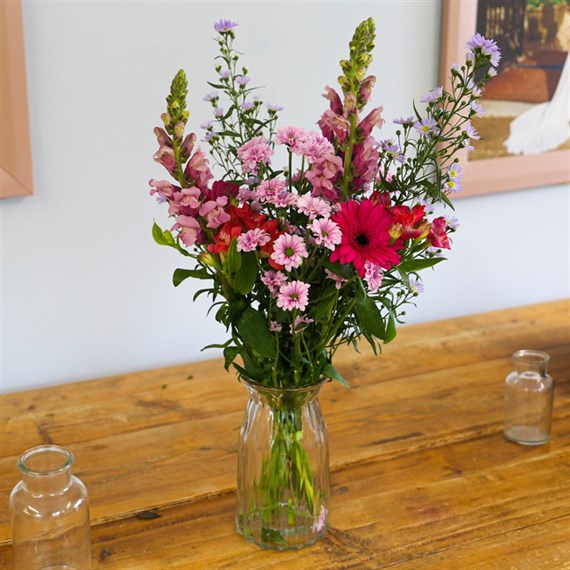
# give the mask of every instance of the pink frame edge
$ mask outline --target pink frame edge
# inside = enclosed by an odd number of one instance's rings
[[[558,150],[542,154],[512,156],[472,161],[467,160],[467,151],[462,151],[457,155],[464,171],[463,190],[457,197],[464,197],[565,183],[570,180],[570,150]],[[450,88],[449,71],[452,64],[462,62],[466,51],[465,45],[476,30],[477,0],[442,0],[442,23],[440,65],[440,82],[446,88]]]

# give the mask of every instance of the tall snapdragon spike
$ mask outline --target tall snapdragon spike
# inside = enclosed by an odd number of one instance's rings
[[[167,112],[161,116],[164,123],[166,131],[172,136],[178,139],[182,139],[185,126],[189,116],[186,106],[186,99],[188,92],[188,85],[186,76],[184,70],[179,70],[175,76],[171,84],[170,93],[167,97]]]
[[[373,58],[372,52],[374,48],[375,32],[375,25],[373,20],[370,18],[361,23],[356,29],[352,39],[349,44],[350,52],[349,60],[343,60],[339,63],[344,74],[337,79],[345,95],[350,93],[358,97],[362,82],[364,81],[367,69]],[[361,109],[365,103],[361,103],[358,108]]]

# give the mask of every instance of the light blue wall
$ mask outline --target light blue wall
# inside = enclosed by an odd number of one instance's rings
[[[9,391],[154,367],[214,356],[200,351],[202,345],[224,339],[224,331],[206,316],[207,300],[193,304],[191,298],[197,286],[189,282],[175,290],[170,283],[172,270],[185,262],[180,255],[155,245],[149,235],[153,218],[166,226],[166,213],[148,195],[147,180],[164,174],[152,160],[156,145],[151,130],[159,121],[172,75],[183,66],[190,80],[191,125],[195,128],[209,117],[209,107],[200,98],[209,90],[205,82],[215,77],[211,62],[217,51],[211,24],[223,16],[239,21],[237,45],[249,67],[252,83],[268,86],[261,94],[265,99],[286,106],[281,123],[312,127],[324,109],[323,86],[336,83],[339,59],[344,58],[354,27],[370,15],[377,23],[377,49],[372,71],[379,77],[372,103],[384,105],[386,121],[410,113],[412,100],[437,85],[440,1],[390,1],[374,2],[24,2],[24,13],[35,183],[35,196],[1,201],[2,241],[2,388]],[[425,277],[426,292],[409,314],[410,323],[565,297],[568,293],[568,189],[563,185],[462,200],[456,206],[462,226],[450,261]]]

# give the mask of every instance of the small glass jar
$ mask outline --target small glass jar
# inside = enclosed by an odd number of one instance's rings
[[[553,401],[554,383],[552,377],[546,372],[550,357],[547,353],[533,350],[519,350],[513,356],[515,370],[507,376],[505,388],[505,403],[504,434],[507,439],[523,445],[539,445],[547,442],[550,438],[551,418]]]
[[[80,480],[71,474],[71,469],[74,459],[72,454],[65,449],[54,445],[43,445],[28,450],[19,459],[18,466],[22,474],[22,479],[14,488],[10,497],[10,511],[11,517],[15,568],[29,570],[91,570],[91,543],[88,498],[86,488]]]

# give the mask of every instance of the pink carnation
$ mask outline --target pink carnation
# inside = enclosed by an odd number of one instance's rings
[[[283,273],[278,271],[268,270],[269,271],[264,271],[261,277],[261,281],[266,285],[271,292],[273,296],[277,295],[281,286],[287,282],[287,276]]]
[[[367,282],[370,293],[376,293],[381,285],[384,274],[383,268],[368,261],[364,263],[365,271],[364,280]]]
[[[242,173],[249,173],[257,174],[259,163],[269,164],[271,155],[273,154],[273,150],[269,146],[265,138],[261,136],[252,139],[240,147],[237,152],[239,158],[242,164]]]
[[[299,197],[297,201],[297,210],[306,215],[312,220],[317,217],[326,217],[330,216],[331,210],[331,206],[324,200],[306,193],[305,195]]]
[[[275,143],[285,145],[289,147],[290,151],[297,154],[300,153],[300,146],[306,137],[306,133],[304,129],[293,126],[289,126],[278,129],[275,138]]]
[[[251,252],[268,243],[271,239],[270,235],[265,231],[259,228],[254,228],[237,237],[237,250],[240,251]]]

